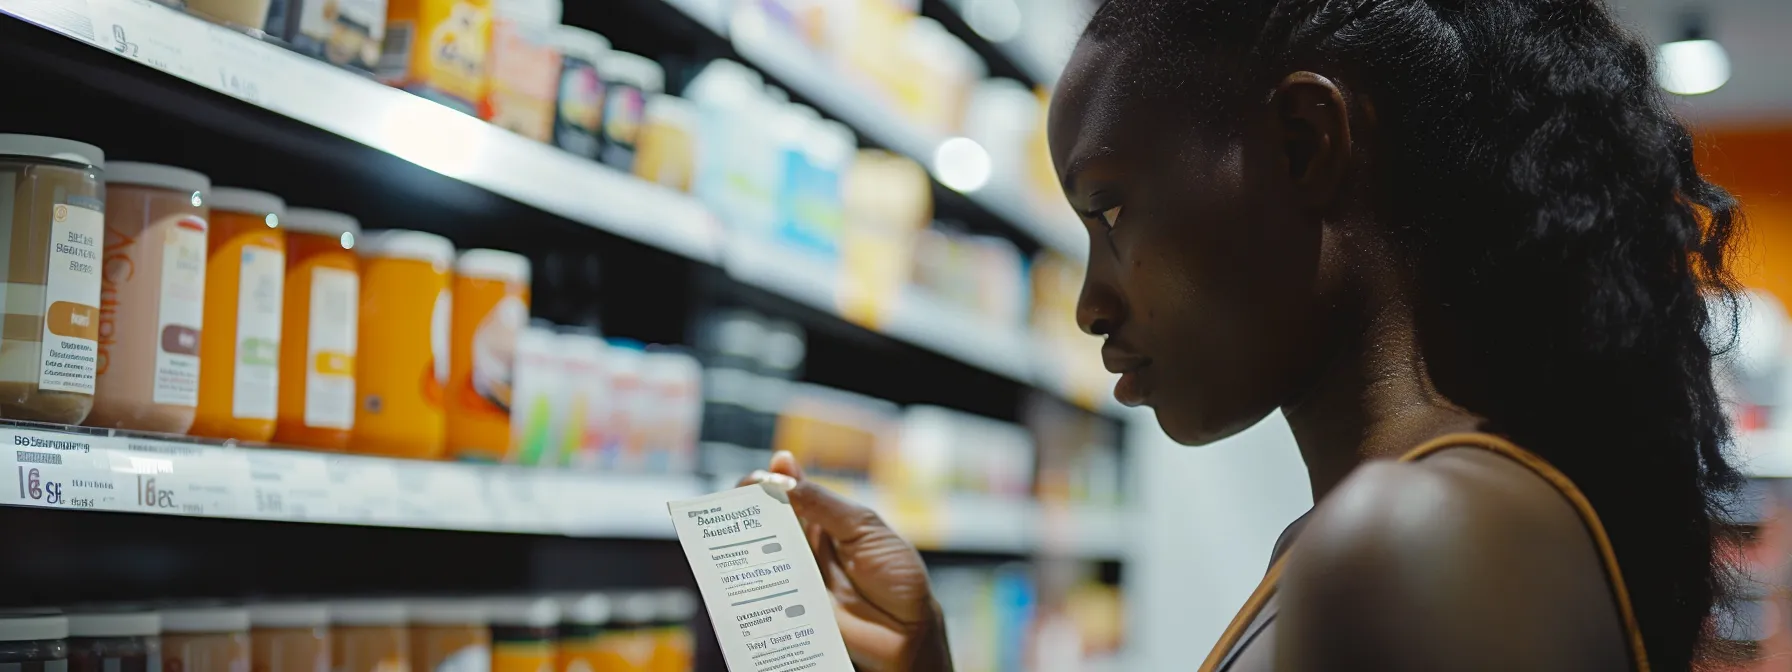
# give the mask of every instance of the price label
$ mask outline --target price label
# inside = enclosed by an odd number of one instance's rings
[[[342,522],[373,524],[386,523],[398,517],[399,486],[395,467],[390,460],[352,456],[330,456],[326,464],[334,497],[336,519]]]
[[[240,496],[238,491],[248,479],[247,459],[240,450],[202,446],[175,442],[123,438],[121,448],[109,451],[110,470],[133,486],[132,508],[138,511],[203,516],[232,516],[238,514]]]
[[[292,521],[331,520],[335,514],[328,470],[324,456],[263,449],[240,449],[246,459],[249,489],[245,492],[243,512],[258,517]]]
[[[403,464],[396,469],[399,491],[397,524],[450,529],[495,529],[495,516],[488,499],[489,490],[480,473],[482,469],[468,465],[417,461]]]
[[[20,505],[61,508],[121,510],[128,495],[128,487],[121,487],[104,466],[105,447],[94,445],[104,438],[28,431],[14,431],[11,435],[4,462],[10,465],[15,487],[3,498]]]

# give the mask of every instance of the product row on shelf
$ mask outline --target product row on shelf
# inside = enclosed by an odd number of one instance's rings
[[[271,601],[239,605],[177,602],[161,607],[127,604],[74,605],[64,609],[39,608],[0,613],[0,659],[26,670],[67,670],[71,672],[241,672],[252,669],[261,672],[400,672],[690,672],[695,669],[695,640],[691,624],[697,612],[696,596],[682,588],[614,594],[596,593],[485,598],[345,599],[330,601]]]
[[[851,152],[848,163],[834,162],[845,142],[812,157],[818,138],[851,133],[766,95],[752,71],[722,60],[708,64],[688,92],[723,102],[697,108],[695,132],[718,127],[728,152],[687,153],[693,143],[653,141],[653,137],[688,138],[689,133],[644,131],[638,157],[680,157],[634,161],[634,169],[653,175],[691,174],[690,187],[707,199],[688,198],[484,124],[221,28],[140,0],[93,0],[84,32],[72,32],[67,17],[7,0],[0,8],[183,77],[556,214],[703,260],[722,261],[736,279],[790,296],[870,328],[1028,384],[1053,390],[1088,408],[1104,407],[1112,376],[1103,371],[1091,339],[1076,332],[1072,317],[1081,264],[1049,251],[1028,260],[1001,238],[967,234],[953,224],[932,221],[924,170],[912,161],[880,152]],[[164,41],[125,44],[120,36],[159,32],[189,48],[154,52]],[[785,125],[763,123],[745,107],[764,104],[787,110]],[[690,111],[684,102],[668,98],[658,108]],[[208,74],[221,68],[233,73],[223,82]],[[774,129],[799,129],[780,142]],[[241,81],[260,82],[247,97]],[[660,166],[689,166],[660,174]],[[708,114],[717,104],[731,114]]]
[[[1118,588],[1091,575],[1087,566],[1075,563],[1011,563],[992,567],[952,566],[930,568],[930,578],[945,618],[955,669],[962,672],[1079,671],[1126,668],[1119,663],[1123,643],[1125,601]]]

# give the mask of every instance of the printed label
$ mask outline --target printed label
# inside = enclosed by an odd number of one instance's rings
[[[160,342],[157,347],[153,403],[196,407],[198,403],[199,349],[203,310],[204,277],[206,262],[206,221],[189,216],[168,229],[163,246],[163,262],[157,336]]]
[[[275,419],[277,410],[278,386],[278,361],[284,274],[284,256],[282,251],[252,245],[243,247],[241,258],[233,399],[233,418]]]
[[[103,213],[97,210],[57,203],[53,209],[51,248],[49,252],[39,383],[39,389],[92,394],[95,386],[99,322],[98,307],[101,285],[99,264],[104,225]]]
[[[354,378],[358,313],[358,276],[354,271],[317,266],[311,270],[310,309],[307,339],[307,362],[304,421],[307,426],[350,430],[353,426],[355,397]]]
[[[822,672],[849,672],[853,670],[835,619],[832,602],[801,526],[785,494],[771,484],[747,486],[702,497],[667,503],[674,525],[705,602],[728,668],[734,672],[765,672],[800,669]]]

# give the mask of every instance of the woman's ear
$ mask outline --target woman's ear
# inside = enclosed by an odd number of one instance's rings
[[[1353,151],[1349,115],[1342,90],[1333,80],[1313,72],[1300,71],[1289,74],[1277,85],[1269,101],[1269,112],[1273,117],[1272,128],[1281,149],[1281,174],[1288,179],[1301,207],[1316,210],[1327,210],[1340,198]]]

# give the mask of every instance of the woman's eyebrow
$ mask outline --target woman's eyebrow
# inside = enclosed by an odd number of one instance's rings
[[[1113,151],[1111,146],[1103,146],[1093,151],[1085,154],[1076,155],[1068,164],[1060,176],[1060,185],[1067,194],[1076,194],[1076,187],[1081,179],[1093,166],[1112,156]]]

